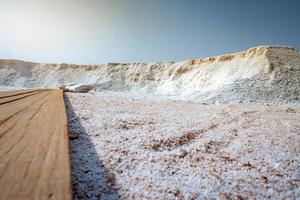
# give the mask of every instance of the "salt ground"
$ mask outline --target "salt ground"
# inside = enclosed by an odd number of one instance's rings
[[[80,133],[80,138],[71,141],[72,167],[73,165],[74,199],[203,199],[207,198],[228,199],[254,198],[261,199],[269,198],[276,199],[300,199],[300,111],[300,107],[253,105],[240,103],[222,104],[210,104],[141,97],[118,93],[104,92],[92,94],[78,94],[66,93],[66,98],[68,109],[70,131]]]

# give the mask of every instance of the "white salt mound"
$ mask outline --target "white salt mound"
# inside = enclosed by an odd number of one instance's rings
[[[93,88],[93,86],[92,85],[76,84],[70,84],[72,85],[64,86],[60,86],[59,88],[64,90],[66,92],[83,93],[86,93],[92,90]]]
[[[242,52],[231,54],[200,59],[189,60],[180,62],[130,63],[126,64],[112,63],[96,65],[52,64],[44,64],[12,60],[0,60],[0,86],[21,87],[58,87],[62,85],[78,84],[83,85],[92,85],[95,91],[125,91],[136,92],[142,94],[171,97],[176,99],[185,100],[215,102],[239,102],[276,103],[299,103],[300,91],[300,53],[292,47],[272,46],[259,46]]]

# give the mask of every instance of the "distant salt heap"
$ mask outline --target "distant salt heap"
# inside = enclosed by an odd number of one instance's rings
[[[300,53],[292,47],[272,46],[260,46],[242,52],[214,57],[177,62],[132,63],[126,64],[113,63],[94,65],[52,64],[44,64],[12,60],[0,60],[0,86],[19,87],[58,87],[62,85],[68,85],[72,83],[82,85],[92,85],[95,91],[132,91],[149,95],[162,96],[166,96],[178,99],[193,100],[213,102],[238,102],[277,103],[299,103],[300,93]]]
[[[59,87],[59,88],[64,90],[66,92],[83,93],[86,93],[92,90],[93,88],[93,86],[92,85],[76,84],[71,84],[67,86],[63,86],[65,85]]]

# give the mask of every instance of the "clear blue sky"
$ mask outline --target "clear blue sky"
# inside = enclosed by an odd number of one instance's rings
[[[111,62],[123,62],[180,60],[210,56],[244,50],[250,47],[267,44],[288,45],[300,48],[300,1],[295,0],[182,0],[52,0],[0,0],[0,58],[7,58],[56,63],[60,62],[93,64]]]

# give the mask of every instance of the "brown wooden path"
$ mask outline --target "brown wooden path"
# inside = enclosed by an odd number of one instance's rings
[[[20,91],[0,92],[0,199],[62,199],[67,200],[72,198],[71,185],[71,175],[68,144],[67,127],[67,119],[62,90],[18,90]]]

